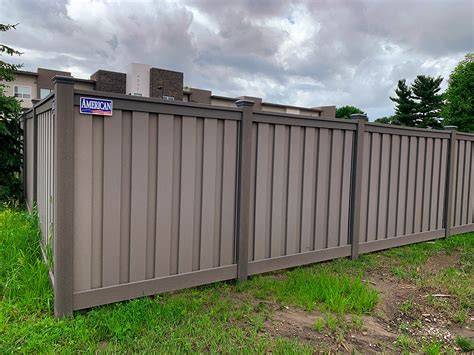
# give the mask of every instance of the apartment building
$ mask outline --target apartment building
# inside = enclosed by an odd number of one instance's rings
[[[306,115],[313,117],[320,117],[335,118],[336,106],[326,106],[304,107],[275,103],[265,102],[262,98],[248,96],[230,97],[215,95],[209,90],[184,86],[184,74],[180,72],[156,68],[146,64],[132,63],[126,67],[125,72],[117,72],[99,69],[88,79],[76,79],[75,88],[147,97],[159,98],[165,100],[174,100],[230,107],[234,107],[236,100],[244,98],[255,102],[254,109],[273,112]],[[38,68],[37,72],[17,71],[16,81],[8,83],[7,95],[15,96],[22,100],[22,107],[27,108],[32,107],[32,101],[46,97],[53,88],[52,78],[56,75],[72,76],[69,72],[60,71]]]
[[[14,81],[10,82],[2,82],[5,86],[5,95],[17,97],[20,100],[22,108],[27,109],[31,108],[36,100],[44,99],[54,89],[52,79],[55,75],[71,76],[70,72],[61,71],[42,68],[38,68],[36,72],[20,70],[16,71],[16,76]],[[95,86],[95,82],[91,80],[81,79],[77,79],[75,86],[76,88],[94,90]]]

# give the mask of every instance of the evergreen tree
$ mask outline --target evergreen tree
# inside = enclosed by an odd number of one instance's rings
[[[412,91],[406,83],[406,79],[398,80],[397,88],[395,90],[396,97],[390,97],[391,100],[396,103],[395,112],[394,118],[399,124],[407,126],[416,126],[415,103],[412,97]]]
[[[445,93],[446,105],[442,108],[443,124],[446,125],[454,125],[458,127],[460,131],[470,132],[474,132],[474,53],[468,53],[465,57],[456,67],[451,74],[449,80],[448,88]]]
[[[441,76],[435,78],[430,76],[418,75],[411,86],[413,100],[415,98],[416,126],[424,128],[430,127],[437,128],[441,128],[440,117],[441,109],[443,106],[443,95],[439,93],[441,89],[440,85],[443,79]]]

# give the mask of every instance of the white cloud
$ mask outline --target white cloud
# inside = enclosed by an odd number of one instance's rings
[[[87,77],[98,69],[123,70],[129,62],[140,62],[184,72],[186,85],[210,89],[217,94],[235,96],[246,95],[261,96],[266,101],[308,106],[349,104],[361,107],[373,118],[392,113],[393,105],[389,99],[398,79],[405,78],[410,81],[418,74],[447,76],[466,52],[474,51],[474,2],[470,0],[421,1],[393,0],[378,2],[369,0],[339,1],[319,0],[236,0],[231,2],[219,0],[137,1],[120,2],[101,0],[40,1],[36,0],[0,0],[0,23],[20,23],[17,30],[2,34],[0,41],[22,50],[26,53],[13,61],[25,63],[25,70],[46,67],[70,71],[76,76]]]

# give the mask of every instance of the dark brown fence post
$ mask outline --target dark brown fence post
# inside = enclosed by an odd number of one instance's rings
[[[238,169],[239,179],[237,203],[237,236],[238,240],[237,249],[237,272],[239,281],[245,281],[248,276],[248,250],[249,228],[250,195],[251,163],[252,122],[253,110],[254,102],[249,100],[238,100],[235,104],[243,109],[242,114],[242,119],[240,127],[239,148],[239,160]]]
[[[33,107],[33,112],[32,123],[33,133],[32,131],[33,137],[32,143],[33,153],[33,170],[32,174],[33,181],[32,200],[32,204],[31,209],[36,204],[37,198],[37,171],[38,163],[37,165],[38,157],[38,127],[37,120],[36,109],[37,108]]]
[[[356,120],[357,124],[357,128],[352,161],[353,161],[351,184],[351,204],[350,208],[351,214],[350,226],[351,244],[351,259],[356,260],[359,254],[360,226],[361,212],[360,214],[361,204],[362,174],[364,154],[365,121],[368,120],[367,116],[362,114],[354,114],[350,116],[352,120]]]
[[[23,123],[22,132],[23,141],[22,154],[22,166],[23,194],[23,199],[25,202],[27,206],[28,204],[27,193],[27,133],[28,135],[27,128],[27,115],[23,114],[21,121]]]
[[[454,170],[454,166],[457,159],[456,154],[456,134],[457,126],[445,126],[445,130],[450,130],[451,133],[448,148],[446,178],[446,189],[444,205],[445,237],[450,237],[451,233],[453,200],[454,180],[452,175]]]
[[[73,161],[74,155],[74,123],[73,119],[74,109],[74,78],[55,75],[54,80],[55,86],[55,95],[53,105],[54,124],[55,129],[54,134],[55,143],[54,160],[56,185],[54,193],[55,224],[54,233],[54,308],[56,317],[71,315],[73,310],[73,242],[74,220],[73,216],[74,208],[74,165]]]

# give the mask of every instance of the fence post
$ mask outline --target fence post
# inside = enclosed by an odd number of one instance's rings
[[[27,153],[27,118],[25,114],[23,114],[21,121],[23,123],[22,132],[23,141],[22,154],[22,166],[23,194],[23,199],[27,206],[28,206],[27,192],[27,158],[28,160]]]
[[[363,167],[364,151],[365,123],[368,119],[365,114],[354,114],[350,116],[352,120],[356,120],[357,126],[353,156],[353,164],[351,182],[351,204],[350,208],[351,214],[350,226],[351,240],[351,257],[353,260],[357,259],[359,252],[360,228],[361,216],[360,212],[361,206],[362,172]]]
[[[37,108],[33,107],[33,116],[32,120],[33,134],[33,138],[32,142],[33,148],[33,173],[32,171],[33,183],[32,200],[33,204],[29,207],[33,208],[33,205],[36,203],[37,199],[37,171],[38,163],[37,165],[38,157],[38,127],[37,120],[36,109]]]
[[[54,241],[54,308],[56,317],[71,315],[73,310],[73,242],[74,220],[73,216],[74,208],[74,165],[73,161],[74,155],[74,79],[70,77],[55,76],[53,80],[55,84],[55,94],[53,106],[55,110],[54,124],[55,128],[54,135],[55,142],[54,159],[56,185],[54,193],[55,225],[53,237]]]
[[[238,240],[237,249],[237,275],[239,281],[245,281],[248,276],[248,250],[249,228],[250,195],[251,163],[252,126],[252,119],[254,102],[250,100],[239,100],[235,102],[236,106],[242,108],[242,118],[240,126],[239,149],[238,174],[239,174],[238,182],[237,211],[237,236]]]
[[[454,172],[454,166],[456,159],[456,134],[457,126],[445,126],[444,129],[449,130],[451,134],[450,137],[448,148],[446,178],[446,191],[445,195],[444,208],[445,235],[445,237],[449,237],[451,234],[453,199],[454,181],[452,175],[453,170]]]

